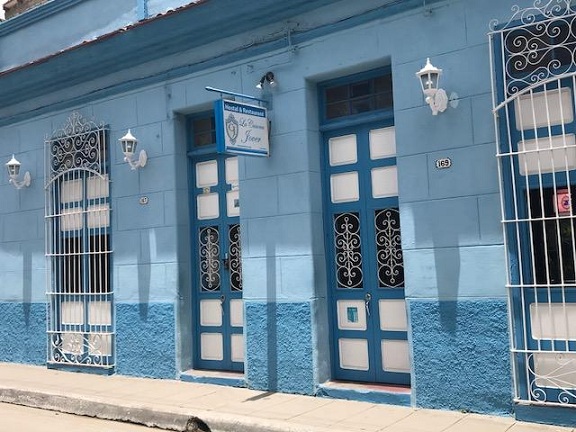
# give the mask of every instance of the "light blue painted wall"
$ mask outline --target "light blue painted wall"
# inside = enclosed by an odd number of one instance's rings
[[[118,340],[119,372],[148,375],[156,358],[164,362],[159,376],[169,376],[188,365],[192,348],[190,271],[182,228],[187,226],[185,148],[180,114],[207,110],[217,95],[202,90],[208,85],[256,95],[255,84],[268,69],[275,72],[279,86],[264,97],[271,100],[272,142],[269,159],[240,158],[244,292],[247,321],[247,375],[249,385],[266,389],[275,378],[277,389],[307,393],[330,376],[326,296],[327,292],[322,211],[320,146],[316,84],[324,80],[390,64],[393,71],[401,214],[406,273],[406,288],[412,320],[416,385],[413,398],[419,406],[458,408],[435,396],[441,379],[465,383],[478,377],[467,361],[477,355],[472,341],[484,331],[498,325],[490,340],[479,338],[483,349],[506,350],[507,339],[503,297],[505,268],[499,220],[497,175],[491,109],[487,35],[489,19],[509,16],[510,3],[499,1],[452,0],[433,4],[431,14],[424,14],[420,7],[386,18],[383,12],[373,20],[302,42],[294,52],[285,49],[215,66],[211,69],[78,106],[83,113],[110,125],[114,258],[114,285],[118,304]],[[12,206],[0,208],[2,220],[1,265],[13,273],[14,283],[0,294],[1,300],[31,301],[43,294],[43,188],[40,180],[27,191],[15,192],[4,175],[0,181],[0,195]],[[6,137],[0,156],[7,158],[14,151],[36,179],[42,178],[42,139],[69,116],[69,110],[1,129],[0,137]],[[433,117],[425,104],[414,73],[422,67],[427,56],[444,71],[442,86],[459,94],[459,107]],[[509,403],[509,364],[499,356],[497,394],[493,400],[493,386],[475,388],[475,397],[487,401],[467,408],[487,412],[505,412]],[[116,141],[130,128],[150,157],[146,168],[133,173],[124,162]],[[132,369],[128,365],[140,342],[148,344],[155,338],[157,329],[172,333]],[[267,342],[268,355],[260,358],[260,351],[272,329],[284,331],[296,327],[303,338],[295,341],[283,332],[275,343]],[[331,17],[366,3],[341,2],[327,12]],[[453,168],[437,172],[433,162],[440,157],[451,157]],[[426,358],[426,349],[434,342],[434,360],[449,356],[447,365]],[[31,283],[19,282],[19,275],[33,269]],[[166,68],[181,61],[171,57],[160,64]],[[428,327],[426,311],[433,311],[434,324]],[[130,73],[113,75],[115,80],[126,80]],[[141,342],[136,328],[148,329]],[[139,197],[148,196],[149,204],[141,207]],[[143,318],[142,310],[149,308],[155,312]],[[467,364],[459,371],[454,365]],[[305,371],[293,369],[300,364]]]
[[[48,4],[42,5],[28,12],[14,17],[0,24],[0,34],[4,33],[0,39],[0,69],[5,70],[49,55],[134,23],[136,19],[137,0],[116,0],[112,3],[105,0],[84,0],[74,3],[69,7],[49,16],[44,16],[43,11],[54,7]],[[48,33],[50,37],[41,37]]]
[[[179,232],[177,225],[182,223],[176,216],[178,187],[183,182],[173,175],[176,166],[173,115],[168,111],[165,87],[95,102],[79,109],[83,116],[110,125],[110,159],[113,246],[114,252],[113,287],[117,304],[116,316],[120,337],[117,342],[118,372],[128,374],[172,378],[176,378],[176,315],[174,310],[179,294],[180,263],[176,252]],[[64,125],[71,111],[66,111],[2,129],[5,144],[1,157],[7,161],[13,152],[22,164],[22,171],[30,170],[33,184],[28,188],[18,191],[8,184],[8,177],[2,174],[0,184],[3,204],[0,211],[1,242],[0,247],[0,270],[2,277],[0,300],[16,307],[35,310],[35,302],[45,301],[46,279],[46,261],[44,255],[44,138]],[[11,326],[2,325],[3,333],[9,339],[4,346],[10,346],[19,338],[34,341],[35,347],[41,347],[41,357],[20,355],[25,362],[41,362],[45,360],[45,307],[41,325],[17,324],[24,321],[19,310],[5,314],[11,319]],[[132,171],[124,161],[117,141],[130,127],[150,156],[146,172]],[[143,346],[149,346],[146,358],[133,359]],[[143,207],[139,202],[141,196],[149,197],[149,204]],[[13,361],[19,361],[19,349],[14,348]]]
[[[27,171],[31,172],[32,182],[29,188],[19,191],[8,183],[8,177],[4,168],[0,181],[0,195],[2,202],[0,209],[0,271],[2,278],[0,285],[0,301],[20,302],[31,303],[44,301],[45,285],[44,230],[43,221],[44,217],[43,166],[43,154],[37,150],[42,146],[43,139],[41,134],[38,142],[34,135],[39,132],[36,125],[30,124],[25,127],[4,128],[0,134],[0,138],[4,144],[0,153],[0,157],[4,165],[14,153],[21,164],[21,174]]]
[[[468,1],[450,1],[433,5],[430,16],[417,9],[389,19],[384,18],[314,40],[302,46],[292,55],[283,53],[255,62],[253,70],[275,72],[279,84],[278,93],[273,93],[272,160],[246,160],[242,187],[242,204],[251,208],[243,212],[245,297],[251,301],[307,301],[316,297],[324,303],[326,287],[321,268],[324,262],[320,188],[298,188],[298,184],[319,184],[320,169],[315,94],[307,91],[307,84],[391,63],[393,71],[400,199],[406,274],[406,294],[410,298],[453,300],[472,298],[505,298],[505,268],[499,217],[498,182],[491,111],[489,57],[486,33],[494,12],[503,9],[499,2],[492,1],[470,14]],[[443,87],[460,95],[459,106],[435,117],[425,105],[415,74],[423,65],[428,55],[437,66],[444,68]],[[425,406],[434,384],[424,385],[426,377],[422,374],[416,400],[421,396]],[[440,348],[449,353],[451,340],[441,327],[437,327]],[[434,162],[440,157],[450,157],[454,163],[450,170],[437,171]],[[281,266],[286,266],[288,258],[299,267],[289,268],[298,277],[285,278]],[[500,347],[507,345],[506,331],[496,335],[494,343]],[[318,330],[320,339],[328,339],[327,327],[316,326],[313,319],[311,324]],[[280,196],[294,197],[295,203],[280,207]],[[487,404],[478,410],[499,411],[501,406]],[[327,360],[325,351],[314,355],[319,362]],[[508,380],[503,403],[510,401]],[[458,377],[464,381],[472,378],[464,373]],[[463,331],[474,332],[463,323]],[[471,30],[468,19],[477,26]],[[292,175],[294,180],[281,182]]]

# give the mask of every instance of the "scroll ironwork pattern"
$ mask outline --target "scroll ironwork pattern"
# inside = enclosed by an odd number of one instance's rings
[[[220,259],[219,232],[217,227],[212,226],[201,228],[199,234],[200,271],[201,289],[204,291],[216,291],[220,290],[221,283],[220,276]]]
[[[112,334],[97,334],[75,333],[53,333],[50,338],[51,350],[50,349],[51,362],[89,366],[97,366],[104,362],[109,353]]]
[[[240,233],[240,224],[234,224],[229,226],[229,249],[228,253],[229,259],[228,263],[230,275],[230,287],[232,291],[242,291],[242,275],[241,256]]]
[[[576,363],[576,354],[567,355],[563,353],[542,353],[528,355],[528,368],[531,374],[530,387],[530,395],[532,400],[540,402],[547,402],[554,401],[560,404],[576,404],[576,375],[575,371]],[[539,372],[538,363],[543,361],[545,357],[548,363],[553,362],[553,367],[548,366],[544,372]]]
[[[72,169],[88,169],[100,174],[105,172],[105,140],[106,127],[102,124],[97,124],[84,118],[81,114],[74,112],[60,130],[55,131],[46,141],[46,147],[49,154],[47,172],[47,182],[60,174]]]
[[[544,19],[552,19],[576,13],[576,5],[574,5],[572,0],[535,0],[532,6],[525,8],[521,8],[517,5],[511,6],[512,15],[507,22],[502,23],[495,19],[490,22],[489,26],[491,30],[505,30],[510,28],[533,24]]]
[[[334,216],[334,238],[335,254],[336,274],[338,287],[345,288],[361,288],[363,281],[360,227],[360,221],[358,213],[342,213]]]
[[[384,209],[375,212],[375,235],[378,270],[379,287],[402,287],[404,284],[404,276],[403,255],[401,246],[400,219],[398,209]]]
[[[507,98],[527,87],[567,73],[574,70],[576,66],[576,9],[569,0],[552,0],[548,1],[536,0],[532,7],[521,9],[517,6],[513,7],[513,16],[508,23],[500,26],[496,20],[491,23],[491,29],[497,28],[501,35],[503,71]]]
[[[48,362],[92,367],[111,368],[115,366],[113,347],[115,335],[112,312],[114,308],[114,299],[110,273],[112,251],[109,237],[111,205],[110,207],[107,144],[107,127],[88,120],[75,111],[69,117],[61,128],[55,131],[45,139],[45,212],[47,270],[49,285],[47,293],[47,318]]]

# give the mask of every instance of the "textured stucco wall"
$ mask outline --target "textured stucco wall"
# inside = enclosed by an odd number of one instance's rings
[[[44,364],[46,360],[46,307],[44,303],[23,303],[1,302],[0,307],[0,362],[6,362],[36,364]]]
[[[246,356],[247,362],[246,381],[249,388],[296,393],[313,394],[315,389],[313,379],[312,324],[311,303],[280,303],[246,302],[245,308],[246,316]]]
[[[410,319],[412,326],[412,344],[414,364],[414,385],[417,407],[458,410],[487,413],[510,413],[512,409],[512,389],[507,326],[507,308],[505,300],[480,300],[455,301],[411,300],[409,304]]]
[[[176,378],[175,350],[175,324],[174,305],[162,303],[150,304],[121,304],[116,304],[116,321],[117,337],[116,341],[117,371],[120,374],[145,377],[164,378]]]

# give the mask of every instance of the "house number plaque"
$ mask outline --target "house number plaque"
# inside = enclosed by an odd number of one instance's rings
[[[437,169],[447,169],[451,167],[452,166],[452,162],[450,158],[442,158],[437,160],[436,159],[435,164]]]

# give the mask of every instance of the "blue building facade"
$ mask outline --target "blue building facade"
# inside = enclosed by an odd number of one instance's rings
[[[500,0],[391,1],[265,0],[240,5],[232,0],[117,0],[112,8],[105,0],[52,0],[0,24],[0,157],[19,160],[20,173],[0,178],[0,361],[36,364],[58,369],[239,385],[257,389],[505,415],[542,422],[569,424],[576,401],[575,333],[571,328],[575,252],[570,201],[573,146],[574,9],[565,1],[511,3]],[[216,141],[221,134],[245,142],[253,135],[233,116],[217,121],[213,105],[222,98],[267,109],[268,157],[218,152]],[[443,71],[439,83],[446,97],[433,95],[430,104],[446,102],[445,110],[433,114],[416,76],[428,59]],[[123,152],[121,142],[132,144],[137,140],[135,154]]]

